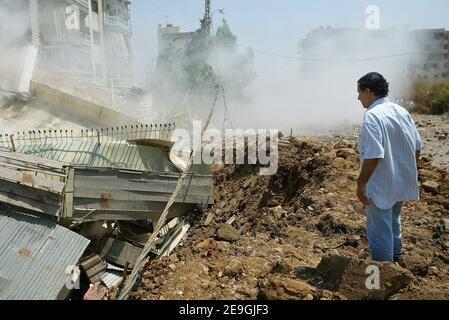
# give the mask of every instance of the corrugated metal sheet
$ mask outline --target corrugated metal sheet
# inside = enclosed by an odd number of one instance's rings
[[[121,282],[123,281],[123,277],[122,277],[120,272],[114,271],[107,271],[102,274],[101,279],[106,286],[110,289],[115,288],[113,287],[118,287]]]
[[[90,241],[71,231],[60,226],[48,219],[32,215],[13,212],[0,208],[0,300],[55,300],[65,285],[68,276],[66,273],[67,267],[76,265]]]

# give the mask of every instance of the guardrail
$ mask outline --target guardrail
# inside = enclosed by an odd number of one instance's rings
[[[105,19],[104,21],[105,25],[111,26],[115,26],[123,29],[127,32],[132,33],[132,30],[131,25],[129,21],[118,16],[115,16],[105,15]]]
[[[6,151],[15,152],[21,145],[38,145],[50,143],[57,143],[75,141],[93,141],[100,144],[103,142],[115,142],[135,140],[154,139],[169,141],[175,129],[175,122],[168,124],[140,124],[127,126],[113,127],[97,129],[82,129],[79,133],[72,130],[34,130],[26,132],[19,132],[16,134],[0,134],[0,151]]]

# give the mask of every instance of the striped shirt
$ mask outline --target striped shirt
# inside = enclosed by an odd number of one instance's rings
[[[374,102],[365,113],[364,120],[359,139],[358,146],[362,163],[368,159],[380,159],[378,165],[367,184],[366,191],[367,197],[371,199],[376,207],[383,210],[391,208],[399,201],[414,201],[419,200],[419,191],[416,158],[416,151],[421,150],[422,144],[421,139],[411,115],[402,107],[391,102],[385,97]]]

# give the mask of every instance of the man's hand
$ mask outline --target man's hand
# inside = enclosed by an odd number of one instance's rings
[[[364,206],[368,206],[372,204],[372,202],[366,195],[366,186],[373,173],[377,167],[378,163],[379,163],[380,159],[368,159],[363,161],[362,169],[358,180],[357,195],[359,199]]]
[[[359,183],[357,189],[357,195],[360,201],[364,206],[368,206],[372,204],[372,202],[366,195],[366,185]]]

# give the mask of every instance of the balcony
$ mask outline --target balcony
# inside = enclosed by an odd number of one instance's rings
[[[131,26],[130,21],[118,16],[105,15],[105,23],[104,21],[105,26],[115,27],[121,29],[123,33],[124,32],[130,35],[132,34],[132,30]]]

